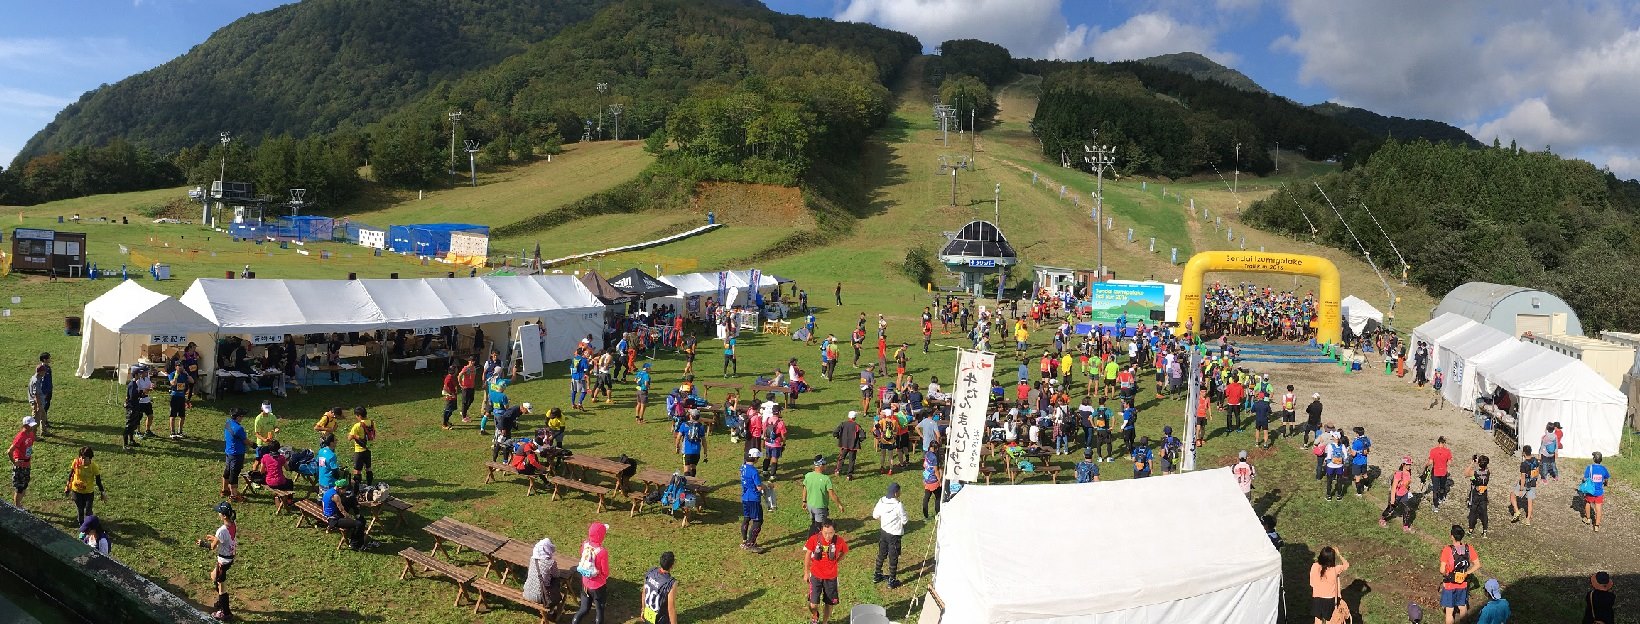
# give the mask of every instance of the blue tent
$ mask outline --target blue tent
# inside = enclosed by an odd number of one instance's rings
[[[437,257],[449,251],[451,235],[456,232],[475,233],[487,236],[489,232],[489,226],[470,224],[448,223],[394,225],[389,228],[387,235],[387,244],[390,251],[397,253],[412,253],[419,256]]]

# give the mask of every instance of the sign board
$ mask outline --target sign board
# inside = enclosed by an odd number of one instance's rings
[[[149,339],[148,344],[153,345],[169,345],[186,344],[187,340],[187,336],[178,334],[152,334]]]
[[[953,406],[945,468],[948,478],[966,482],[978,481],[980,475],[981,451],[984,444],[985,422],[994,368],[994,354],[976,351],[963,350],[959,352],[956,370],[956,381],[952,396]]]
[[[55,231],[29,228],[16,228],[14,231],[14,238],[18,239],[47,240],[54,240],[55,236]]]
[[[1093,283],[1087,306],[1089,310],[1088,322],[1096,324],[1113,325],[1125,313],[1129,325],[1135,325],[1141,321],[1150,321],[1152,311],[1165,311],[1166,288],[1161,284],[1114,284],[1105,282]]]
[[[482,258],[488,256],[489,240],[488,235],[465,232],[452,232],[450,238],[449,255],[470,258]]]
[[[412,335],[416,336],[439,335],[441,328],[439,327],[420,327],[412,329]]]
[[[361,228],[358,231],[359,245],[369,248],[380,249],[385,249],[386,245],[386,232],[381,230],[377,230]]]
[[[543,361],[542,342],[544,338],[541,324],[522,324],[517,331],[520,370],[518,372],[527,378],[539,377],[543,371]]]
[[[728,297],[729,288],[728,283],[728,271],[718,271],[717,295],[716,295],[718,304],[727,306],[731,305],[731,301]]]
[[[969,259],[967,265],[968,266],[974,268],[996,268],[996,259]]]
[[[284,335],[280,334],[270,334],[262,335],[252,334],[251,339],[252,345],[257,345],[276,344],[284,341]]]

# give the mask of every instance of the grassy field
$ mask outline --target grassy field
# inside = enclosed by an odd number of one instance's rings
[[[392,384],[320,389],[275,401],[288,445],[313,446],[310,428],[319,411],[334,405],[368,405],[381,433],[375,452],[377,474],[416,507],[407,526],[378,528],[383,547],[372,553],[333,552],[334,541],[274,514],[265,496],[241,507],[242,555],[229,584],[245,620],[257,622],[530,622],[531,615],[504,605],[481,617],[450,605],[449,584],[434,580],[398,581],[398,549],[432,545],[420,527],[447,515],[523,540],[552,536],[561,550],[574,551],[591,520],[610,523],[612,621],[625,622],[637,617],[638,580],[664,549],[677,552],[683,622],[793,622],[802,620],[801,546],[808,520],[797,499],[806,457],[836,452],[829,432],[858,401],[852,366],[840,365],[835,383],[810,375],[816,387],[788,416],[792,440],[779,481],[781,508],[770,516],[761,541],[774,549],[760,557],[738,549],[738,452],[721,433],[713,436],[700,474],[719,489],[708,498],[709,513],[686,528],[653,511],[631,519],[618,507],[597,515],[586,496],[526,497],[518,481],[482,484],[489,443],[471,424],[447,432],[439,429],[438,379],[432,375],[395,377]],[[1030,115],[1028,92],[1005,102],[1000,126],[981,135],[979,168],[960,174],[957,207],[950,206],[950,178],[938,171],[938,155],[961,153],[957,134],[947,149],[937,141],[921,85],[907,84],[895,118],[864,151],[858,169],[872,194],[851,234],[828,247],[755,264],[766,272],[794,279],[818,307],[819,331],[845,334],[858,313],[889,315],[889,339],[915,342],[914,320],[928,296],[896,270],[908,247],[942,245],[941,233],[992,215],[993,184],[1001,184],[1002,228],[1028,262],[1091,268],[1093,227],[1085,212],[1058,195],[1057,183],[1073,187],[1085,198],[1092,179],[1045,163],[1020,136]],[[75,447],[92,445],[108,476],[109,500],[97,506],[114,536],[114,556],[195,602],[211,600],[209,557],[191,543],[213,528],[224,410],[253,407],[265,393],[200,403],[188,420],[189,441],[153,440],[130,454],[119,449],[119,388],[106,378],[72,378],[78,339],[62,335],[62,320],[115,283],[14,276],[1,281],[6,295],[23,298],[0,323],[0,340],[8,345],[0,376],[14,381],[0,396],[14,420],[27,408],[23,390],[33,353],[56,354],[58,435],[41,441],[28,507],[66,529],[74,508],[55,493]],[[1278,513],[1291,548],[1285,553],[1288,605],[1304,605],[1304,559],[1323,543],[1343,545],[1369,586],[1352,590],[1368,622],[1392,622],[1409,598],[1431,605],[1442,518],[1420,516],[1415,536],[1376,529],[1374,504],[1324,505],[1306,474],[1310,457],[1286,443],[1260,456],[1260,509]],[[262,277],[442,275],[446,269],[395,257],[371,257],[343,245],[309,245],[312,255],[223,239],[191,226],[88,225],[93,253],[106,268],[122,244],[141,255],[170,260],[179,279],[150,286],[178,295],[192,280],[251,265]],[[1158,181],[1107,181],[1108,209],[1119,229],[1106,235],[1106,259],[1119,275],[1175,279],[1165,249],[1221,249],[1225,237],[1171,194],[1175,187],[1218,215],[1235,204],[1205,182],[1166,183],[1171,195],[1162,198]],[[1599,562],[1631,575],[1635,564],[1580,537],[1557,548],[1550,535],[1494,535],[1487,572],[1525,586],[1514,604],[1519,622],[1560,622],[1576,615],[1566,598],[1580,571]],[[908,586],[893,591],[870,582],[876,527],[868,512],[888,483],[871,457],[862,463],[867,477],[837,486],[845,507],[833,515],[856,550],[842,566],[844,603],[880,602],[901,618],[925,582],[933,528],[914,508],[901,563]],[[696,270],[750,267],[726,265],[812,223],[731,215],[723,230],[654,249],[581,263],[607,273],[659,264]],[[579,453],[610,457],[624,453],[661,470],[680,465],[665,424],[633,422],[630,386],[618,389],[614,402],[571,416],[568,445]],[[458,188],[380,218],[484,210],[472,219],[497,225],[526,216],[578,153],[480,189],[491,199],[457,204]],[[607,247],[692,227],[693,212],[588,218],[539,234],[544,256]],[[817,371],[816,349],[779,337],[756,335],[742,340],[740,383],[796,357]],[[1413,415],[1423,397],[1402,387],[1358,404],[1329,404],[1343,422],[1379,423]],[[167,191],[79,200],[28,210],[19,225],[51,227],[56,215],[78,210],[88,216],[165,200]],[[1377,283],[1370,270],[1342,253],[1249,231],[1249,247],[1314,251],[1341,263],[1347,292],[1368,298]],[[567,406],[567,374],[555,364],[543,379],[515,384],[511,398],[544,406]],[[910,373],[920,382],[951,373],[958,337],[937,335],[932,355],[913,354]],[[1140,433],[1159,438],[1162,425],[1183,423],[1181,403],[1143,400]],[[1211,437],[1202,453],[1204,465],[1223,465],[1251,440],[1243,433]],[[681,378],[683,359],[663,349],[653,357],[657,388],[671,388]],[[708,340],[696,371],[705,380],[719,376]],[[1355,384],[1336,369],[1316,368],[1316,384]],[[610,159],[645,159],[640,150],[600,145]],[[895,474],[915,508],[918,474]],[[1400,309],[1409,320],[1426,301],[1407,296]],[[1611,508],[1632,507],[1632,492],[1624,489]],[[1143,252],[1147,237],[1156,235],[1159,254]],[[1625,459],[1617,473],[1633,474],[1640,464]],[[843,284],[843,306],[835,305],[829,291]],[[497,243],[512,248],[534,243],[529,237]],[[1126,227],[1135,227],[1138,244],[1125,243]],[[1112,539],[1120,539],[1115,527],[1097,527]],[[1105,478],[1125,477],[1112,463]],[[587,186],[620,182],[616,174]],[[625,172],[625,161],[601,169]]]

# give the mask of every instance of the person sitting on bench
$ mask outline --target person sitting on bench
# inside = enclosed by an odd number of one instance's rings
[[[280,452],[281,446],[277,440],[270,439],[264,448],[264,452],[259,461],[263,479],[262,484],[273,490],[289,491],[292,489],[292,483],[285,471],[286,457]]]
[[[350,497],[344,489],[348,486],[347,478],[338,478],[323,492],[322,503],[326,524],[329,529],[346,531],[350,548],[356,551],[367,550],[380,545],[377,541],[366,541],[365,524],[358,516],[356,495]]]

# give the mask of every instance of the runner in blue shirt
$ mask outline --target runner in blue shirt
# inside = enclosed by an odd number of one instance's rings
[[[740,482],[742,489],[742,520],[740,526],[742,538],[741,548],[760,554],[766,550],[756,543],[763,523],[763,511],[761,500],[765,486],[756,463],[760,456],[760,450],[756,448],[747,449],[745,460],[740,471]]]
[[[1352,431],[1357,435],[1351,442],[1351,472],[1356,488],[1357,498],[1362,497],[1367,487],[1368,462],[1372,444],[1371,439],[1366,435],[1363,427],[1354,427]]]
[[[234,407],[229,413],[229,419],[225,422],[224,433],[225,468],[222,478],[221,496],[230,497],[236,501],[243,501],[244,497],[238,488],[238,482],[244,466],[244,456],[248,445],[246,430],[239,421],[244,415],[244,410]]]
[[[636,392],[635,414],[637,423],[643,423],[648,400],[648,396],[651,384],[650,363],[645,363],[635,376]]]
[[[1121,415],[1122,419],[1122,436],[1128,452],[1131,453],[1135,451],[1134,440],[1136,429],[1138,411],[1130,401],[1123,399],[1124,404]],[[1145,438],[1146,446],[1148,446],[1148,437]],[[1148,447],[1146,450],[1148,454]]]
[[[578,354],[571,361],[570,367],[571,389],[571,404],[573,409],[582,410],[584,401],[588,392],[586,375],[591,365],[586,357]]]
[[[1599,532],[1602,525],[1604,494],[1604,489],[1611,481],[1611,475],[1609,469],[1603,465],[1603,454],[1597,451],[1591,454],[1593,463],[1586,467],[1583,477],[1585,483],[1580,489],[1584,494],[1586,503],[1584,508],[1582,521],[1590,524],[1592,514],[1593,531]]]
[[[1143,478],[1151,475],[1153,456],[1149,445],[1150,441],[1147,435],[1139,440],[1137,447],[1134,447],[1131,452],[1131,457],[1134,463],[1134,470],[1133,474],[1134,478]]]
[[[684,459],[685,466],[684,471],[685,476],[696,476],[696,465],[703,460],[706,447],[706,426],[700,422],[698,410],[690,409],[688,413],[688,419],[677,426],[676,434]]]

